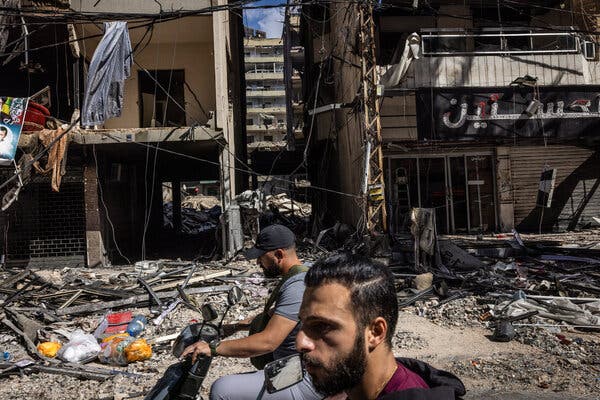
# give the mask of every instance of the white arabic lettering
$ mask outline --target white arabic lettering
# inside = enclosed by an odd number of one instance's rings
[[[530,101],[522,113],[499,114],[498,95],[492,95],[489,100],[490,104],[490,114],[486,113],[486,101],[477,102],[474,114],[468,114],[468,105],[465,101],[460,104],[460,112],[457,120],[451,121],[451,111],[445,112],[442,117],[442,121],[446,127],[453,129],[462,128],[467,121],[472,122],[475,129],[486,128],[489,120],[517,120],[530,118],[539,119],[572,118],[600,118],[600,95],[596,95],[597,107],[597,111],[590,111],[592,101],[587,99],[579,99],[572,102],[566,107],[570,112],[565,112],[564,101],[550,102],[544,104],[537,100]],[[452,98],[449,103],[453,105],[459,104],[456,98]]]

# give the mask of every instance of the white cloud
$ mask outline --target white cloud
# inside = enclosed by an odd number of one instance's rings
[[[251,9],[246,11],[246,16],[249,26],[256,27],[260,30],[265,31],[269,38],[281,38],[284,16],[283,12],[284,8],[267,8],[265,9]]]

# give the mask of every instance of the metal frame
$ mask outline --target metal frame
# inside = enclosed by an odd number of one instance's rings
[[[446,225],[450,233],[454,233],[456,229],[455,225],[453,192],[448,189],[452,188],[452,182],[450,158],[462,158],[463,162],[465,185],[465,198],[466,214],[467,232],[472,234],[473,230],[471,226],[471,209],[468,180],[469,180],[468,169],[468,162],[467,158],[475,156],[491,157],[491,168],[492,182],[494,201],[494,222],[497,228],[499,222],[498,217],[499,212],[498,207],[499,202],[497,197],[496,178],[496,163],[494,161],[495,154],[493,150],[488,151],[480,151],[464,152],[455,154],[443,153],[420,154],[410,155],[389,155],[385,157],[388,159],[387,170],[388,168],[388,182],[392,176],[392,160],[397,159],[414,159],[416,163],[417,193],[417,205],[422,208],[421,195],[421,186],[420,159],[430,158],[443,159],[444,171],[444,182],[446,186]],[[390,198],[394,197],[390,193]]]
[[[422,53],[426,56],[457,55],[493,55],[516,54],[563,54],[582,53],[580,39],[576,34],[567,32],[536,33],[532,32],[512,33],[505,33],[505,31],[497,31],[497,33],[484,33],[478,34],[462,32],[463,33],[453,33],[431,34],[423,33],[421,36]],[[499,46],[504,46],[504,38],[509,37],[526,37],[530,38],[530,42],[532,49],[526,50],[515,50],[505,49],[490,51],[428,51],[426,43],[426,39],[431,38],[476,38],[478,37],[497,37],[499,40]],[[534,37],[548,37],[546,36],[567,37],[573,37],[573,49],[563,49],[555,50],[549,49],[537,50],[533,49],[533,43],[531,39]],[[423,30],[420,32],[431,32],[435,30]]]
[[[365,209],[365,214],[366,229],[368,233],[383,232],[387,231],[387,214],[385,200],[385,185],[383,169],[383,158],[379,98],[377,94],[378,78],[375,47],[376,38],[375,33],[375,23],[373,13],[373,6],[371,2],[363,1],[356,4],[358,13],[361,65],[362,97],[362,105],[364,114],[365,142],[365,166],[363,188],[363,195],[366,202]],[[381,195],[374,197],[370,191],[379,187]]]

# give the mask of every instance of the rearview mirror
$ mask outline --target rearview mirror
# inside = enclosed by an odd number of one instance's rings
[[[303,380],[304,374],[301,359],[299,353],[270,362],[264,367],[265,381],[265,385],[266,391],[270,394],[280,391],[296,384]]]
[[[235,286],[234,286],[229,290],[227,299],[229,307],[230,306],[232,306],[236,304],[241,300],[243,296],[243,292],[242,291],[239,287]]]
[[[218,314],[216,310],[212,304],[208,303],[205,303],[201,308],[201,312],[203,319],[204,322],[208,322],[216,320],[218,318]]]

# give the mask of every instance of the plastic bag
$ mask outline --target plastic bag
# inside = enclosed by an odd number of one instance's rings
[[[127,346],[136,339],[129,336],[126,337],[118,336],[107,342],[103,343],[100,353],[98,355],[99,360],[103,363],[108,364],[124,366],[128,364],[128,362],[124,351]]]
[[[103,363],[108,364],[124,366],[131,362],[140,361],[148,359],[152,356],[152,351],[151,346],[147,343],[145,339],[138,339],[128,336],[124,337],[115,335],[115,337],[101,345],[102,349],[98,356],[99,360]]]
[[[101,340],[102,343],[107,343],[112,341],[117,338],[129,338],[130,336],[129,334],[125,333],[119,333],[107,337]],[[101,346],[102,348],[102,345]]]
[[[151,346],[147,343],[145,339],[138,339],[128,345],[124,350],[126,358],[128,362],[142,361],[148,359],[152,356],[152,350]]]
[[[40,354],[46,357],[48,357],[52,358],[56,356],[58,351],[62,347],[61,343],[55,342],[45,342],[38,344],[37,349]]]
[[[58,357],[65,361],[78,363],[96,356],[101,349],[96,339],[93,335],[84,333],[85,332],[77,328],[72,334],[68,343],[63,346],[58,352]]]

